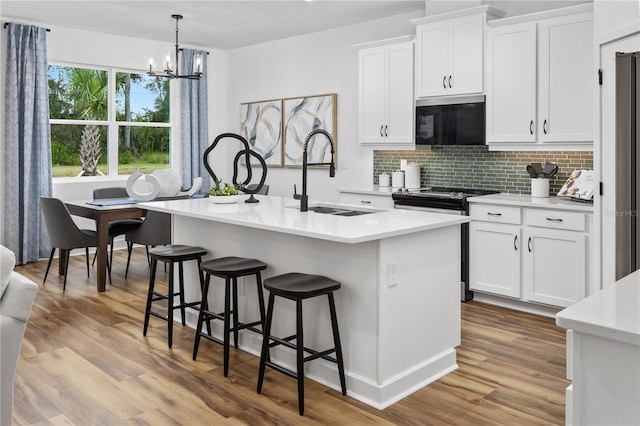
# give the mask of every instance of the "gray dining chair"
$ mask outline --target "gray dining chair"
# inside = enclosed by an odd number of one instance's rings
[[[118,236],[123,235],[140,227],[143,222],[143,219],[125,219],[121,220],[116,220],[108,222],[108,228],[110,243],[109,265],[108,270],[109,280],[111,284],[111,269],[113,262],[113,247],[114,238]],[[106,188],[102,188],[94,189],[93,194],[93,200],[116,199],[123,199],[130,198],[125,187],[108,187]],[[93,264],[97,258],[94,254]],[[129,254],[130,257],[130,250],[128,244]]]
[[[263,185],[259,192],[255,193],[257,194],[264,195],[268,195],[269,189],[269,185],[267,184],[263,184]],[[250,184],[245,188],[248,190],[254,190],[257,186],[257,184]]]
[[[70,213],[64,203],[60,200],[56,198],[44,197],[40,197],[40,204],[52,249],[50,255],[43,282],[45,284],[56,248],[68,251],[65,260],[64,270],[63,293],[66,289],[66,283],[67,279],[70,250],[78,248],[85,248],[86,255],[87,271],[89,277],[89,247],[97,247],[97,235],[96,231],[78,228],[72,218]]]
[[[125,278],[127,277],[133,245],[134,243],[138,244],[145,245],[148,263],[150,264],[149,250],[149,246],[164,245],[171,244],[171,214],[149,210],[146,214],[143,223],[137,229],[127,232],[125,236],[128,247],[128,256],[125,274]]]

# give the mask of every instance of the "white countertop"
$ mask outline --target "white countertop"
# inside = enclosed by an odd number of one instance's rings
[[[150,202],[137,204],[142,208],[195,218],[297,235],[344,243],[358,243],[392,237],[420,231],[424,231],[468,222],[469,218],[465,216],[404,210],[381,210],[371,214],[347,217],[311,212],[300,212],[298,200],[273,196],[255,195],[261,202],[252,204],[243,202],[249,196],[241,195],[239,201],[233,204],[214,204],[209,198]],[[324,202],[310,201],[308,205],[345,206],[341,204]],[[368,210],[360,206],[351,206],[356,210]]]
[[[557,325],[564,328],[640,346],[640,271],[636,271],[613,284],[563,310],[556,315],[556,321]]]
[[[501,193],[497,194],[471,197],[467,199],[468,203],[509,205],[513,206],[568,210],[588,212],[593,212],[593,204],[576,201],[561,197],[551,196],[547,198],[539,198],[526,194],[517,194]]]

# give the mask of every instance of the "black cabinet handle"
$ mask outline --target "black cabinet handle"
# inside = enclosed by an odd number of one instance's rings
[[[385,125],[384,128],[384,133],[385,137],[388,137],[387,129],[388,131],[388,125]]]
[[[546,220],[549,221],[559,223],[563,222],[563,219],[559,218],[548,218],[547,216]]]
[[[452,76],[450,74],[448,81],[449,88],[452,88],[451,81]]]
[[[383,131],[383,127],[385,126],[381,125],[380,130],[380,136],[382,137],[384,136]]]
[[[533,238],[529,237],[528,242],[528,251],[531,252],[532,252],[531,245],[532,239]]]
[[[547,134],[547,120],[545,119],[543,124],[543,128],[544,134]]]
[[[447,89],[445,88],[447,88],[446,83],[446,74],[443,78],[443,88]]]
[[[518,251],[518,247],[517,245],[518,241],[518,237],[519,236],[515,235],[514,240],[514,250],[517,251]]]
[[[532,135],[534,134],[534,130],[533,127],[534,123],[533,120],[531,120],[530,125],[530,134]]]
[[[487,215],[492,216],[501,216],[501,213],[496,213],[488,212]]]
[[[361,200],[360,202],[363,204],[371,204],[371,201],[367,200]]]

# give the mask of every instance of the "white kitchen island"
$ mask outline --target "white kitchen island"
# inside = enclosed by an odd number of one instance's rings
[[[573,382],[566,390],[566,425],[617,425],[624,426],[640,424],[640,271],[636,271],[581,301],[556,314],[556,324],[567,329],[567,378]]]
[[[245,195],[236,204],[214,204],[208,199],[198,199],[143,203],[139,207],[173,214],[173,244],[199,245],[209,250],[207,257],[240,256],[260,259],[269,265],[262,278],[289,272],[300,272],[325,275],[342,283],[342,288],[335,293],[349,395],[379,409],[386,407],[457,368],[455,347],[460,344],[460,225],[468,221],[469,217],[402,210],[390,210],[349,217],[299,211],[299,201],[273,196],[255,196],[261,201],[256,204],[244,203]],[[326,297],[305,301],[304,312],[305,346],[321,350],[332,347],[331,328]],[[275,308],[273,330],[276,335],[287,336],[295,333],[295,311],[293,302],[277,299]],[[239,309],[241,322],[258,319],[256,286],[252,277],[240,283]],[[318,360],[305,364],[305,376],[339,390],[337,367],[333,363]],[[262,336],[245,330],[240,339],[240,347],[258,356]],[[187,300],[199,297],[199,287],[194,268],[185,266]],[[281,346],[272,350],[272,357],[280,363],[295,367],[295,352]],[[209,299],[215,310],[222,311],[222,282],[213,277]],[[192,310],[188,320],[192,327],[196,321],[196,312]],[[200,352],[214,342],[202,342]],[[221,323],[213,332],[221,336]]]

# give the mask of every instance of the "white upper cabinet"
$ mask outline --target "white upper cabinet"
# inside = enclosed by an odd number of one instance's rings
[[[534,143],[536,138],[536,23],[527,23],[491,29],[489,33],[487,47],[487,94],[486,101],[487,133],[487,141],[492,142]]]
[[[538,131],[539,139],[544,142],[592,142],[592,107],[593,89],[596,78],[593,57],[593,26],[591,12],[577,15],[562,17],[541,21],[538,27],[539,53],[539,108]]]
[[[405,146],[414,145],[413,128],[414,117],[413,58],[413,42],[408,41],[387,45],[368,48],[359,50],[359,136],[361,144]]]
[[[453,19],[424,24],[417,26],[416,47],[417,54],[416,69],[416,97],[422,97],[474,93],[481,93],[483,89],[483,39],[484,17],[483,13]]]
[[[411,21],[416,27],[416,98],[435,96],[484,93],[484,45],[486,21],[492,19],[504,16],[504,12],[489,5],[485,5],[416,19]]]
[[[592,108],[593,90],[596,78],[593,60],[593,33],[592,12],[570,14],[529,22],[504,25],[505,20],[491,22],[492,28],[488,29],[486,70],[487,78],[487,143],[494,146],[511,147],[576,148],[581,146],[588,149],[592,144]]]

